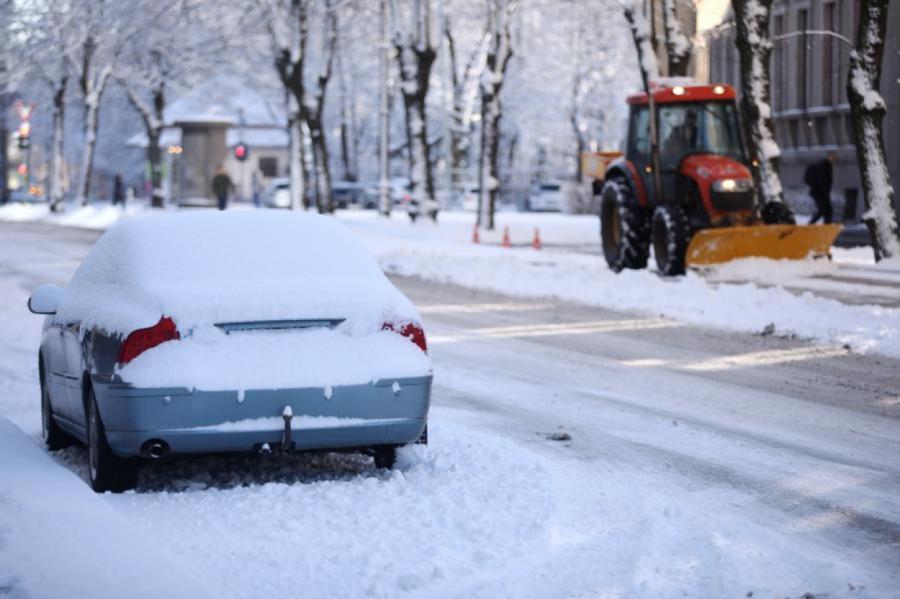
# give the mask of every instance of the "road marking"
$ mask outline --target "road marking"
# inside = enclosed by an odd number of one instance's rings
[[[552,304],[544,303],[503,302],[501,303],[449,304],[439,304],[419,306],[419,312],[423,314],[440,314],[473,313],[504,311],[535,311],[555,308]]]
[[[457,334],[437,335],[429,338],[429,343],[439,344],[464,341],[480,338],[517,338],[578,335],[624,331],[647,330],[683,326],[683,324],[672,320],[660,318],[650,318],[646,319],[634,319],[576,322],[488,327],[467,330]]]
[[[737,368],[761,366],[816,359],[822,359],[847,355],[846,349],[817,346],[779,350],[759,351],[707,359],[681,366],[683,369],[695,371],[717,371]]]

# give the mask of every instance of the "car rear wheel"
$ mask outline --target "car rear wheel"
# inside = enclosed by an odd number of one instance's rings
[[[109,447],[93,390],[90,390],[88,413],[88,468],[91,487],[96,492],[102,492],[111,491],[117,493],[134,488],[137,481],[137,469],[134,460],[125,459],[115,455]]]
[[[41,401],[42,423],[42,435],[44,442],[49,450],[54,451],[70,446],[73,441],[71,437],[63,431],[53,416],[52,408],[49,390],[42,373],[41,382]]]
[[[373,455],[376,468],[381,469],[391,469],[394,467],[396,460],[396,447],[381,446],[374,449]]]
[[[654,213],[652,224],[652,234],[655,259],[660,273],[665,276],[674,276],[684,274],[686,251],[691,235],[690,226],[684,210],[679,205],[665,205],[657,207]]]
[[[650,228],[647,210],[637,205],[633,198],[628,184],[620,178],[612,178],[604,184],[601,202],[601,238],[604,255],[609,266],[613,271],[618,272],[626,268],[637,269],[646,267],[649,253]]]

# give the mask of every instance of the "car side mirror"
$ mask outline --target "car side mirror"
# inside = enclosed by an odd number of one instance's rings
[[[47,315],[56,313],[63,298],[64,290],[56,285],[46,284],[37,288],[28,300],[28,309],[35,314],[43,314]]]

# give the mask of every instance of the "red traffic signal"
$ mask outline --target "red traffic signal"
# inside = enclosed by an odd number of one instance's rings
[[[235,146],[234,151],[234,157],[239,161],[245,161],[247,158],[249,153],[249,149],[245,143],[241,142]]]

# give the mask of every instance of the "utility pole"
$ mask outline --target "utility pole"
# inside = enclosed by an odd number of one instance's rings
[[[388,90],[388,76],[390,44],[388,34],[387,4],[386,0],[380,0],[380,7],[381,46],[380,65],[381,88],[380,93],[379,122],[380,135],[379,144],[379,211],[382,216],[389,217],[391,208],[391,200],[389,192],[388,152],[389,142],[389,113]]]

